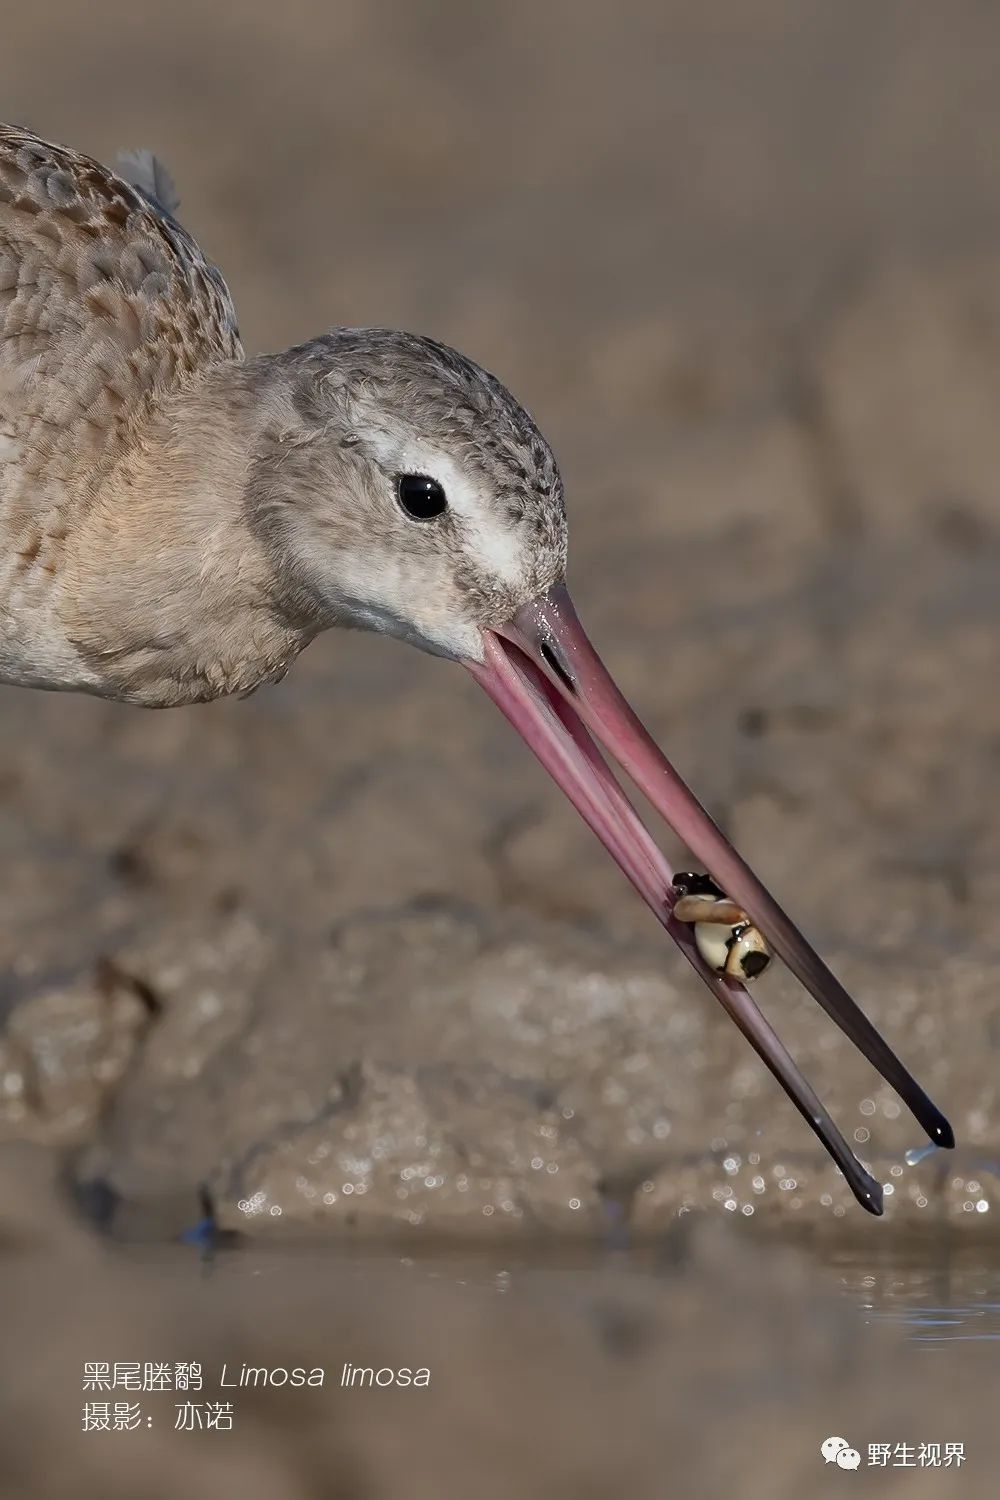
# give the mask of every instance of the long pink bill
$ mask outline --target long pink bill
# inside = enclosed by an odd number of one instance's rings
[[[768,1066],[838,1164],[862,1206],[876,1214],[882,1211],[882,1190],[861,1165],[763,1015],[742,986],[713,972],[700,957],[690,927],[672,918],[675,892],[670,867],[609,769],[588,729],[596,736],[725,891],[748,914],[799,979],[897,1091],[937,1145],[953,1145],[951,1128],[868,1020],[721,833],[652,740],[615,685],[586,636],[563,585],[523,609],[501,633],[484,632],[486,661],[465,663],[583,816],[656,916]]]

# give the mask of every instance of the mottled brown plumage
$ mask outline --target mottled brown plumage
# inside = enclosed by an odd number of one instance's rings
[[[4,338],[0,352],[5,437],[21,445],[15,473],[4,473],[4,502],[27,552],[38,551],[38,522],[51,504],[63,511],[94,485],[160,399],[205,365],[242,356],[233,307],[224,283],[181,227],[133,186],[85,157],[42,141],[25,131],[3,126],[0,130],[0,313]]]
[[[20,128],[0,126],[0,681],[81,690],[161,707],[249,690],[281,674],[316,631],[335,624],[377,627],[449,655],[472,651],[478,626],[504,616],[562,575],[565,527],[560,481],[549,447],[504,386],[462,356],[429,340],[385,330],[338,330],[283,354],[244,360],[231,298],[222,278],[175,219],[171,179],[147,152],[123,159],[122,175]],[[452,503],[438,525],[417,527],[402,514],[392,492],[398,469],[443,470]]]

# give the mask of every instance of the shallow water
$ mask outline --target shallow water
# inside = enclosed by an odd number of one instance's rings
[[[940,1494],[942,1476],[913,1474],[915,1454],[962,1450],[961,1494],[974,1500],[995,1494],[995,1365],[1000,1323],[1000,1266],[985,1232],[973,1242],[954,1230],[903,1238],[863,1224],[848,1237],[777,1235],[696,1212],[668,1221],[657,1237],[629,1245],[549,1239],[453,1243],[270,1237],[212,1243],[98,1236],[72,1212],[54,1159],[22,1151],[0,1153],[0,1197],[10,1216],[2,1277],[0,1375],[11,1395],[13,1445],[0,1455],[0,1490],[61,1496],[71,1474],[73,1500],[130,1500],[157,1473],[163,1497],[217,1495],[216,1460],[248,1465],[233,1493],[316,1500],[329,1494],[332,1475],[347,1500],[397,1495],[475,1494],[484,1500],[590,1494],[660,1500],[668,1473],[672,1490],[693,1497],[739,1494],[742,1500],[825,1500],[832,1488],[821,1449],[835,1433],[850,1441],[863,1472],[851,1484],[917,1500]],[[196,1407],[226,1403],[233,1436],[177,1430],[177,1415],[189,1402],[186,1385],[131,1387],[142,1425],[130,1437],[99,1440],[79,1431],[89,1361],[197,1361]],[[293,1366],[322,1376],[312,1387],[288,1381]],[[401,1377],[426,1370],[421,1392]],[[12,1465],[18,1483],[3,1487],[4,1464]]]
[[[263,1247],[251,1244],[204,1256],[194,1249],[165,1252],[176,1276],[216,1276],[228,1279],[260,1278],[279,1299],[281,1284],[295,1280],[306,1269],[356,1281],[359,1288],[396,1282],[410,1291],[424,1282],[481,1293],[572,1298],[601,1270],[638,1281],[669,1279],[683,1273],[672,1248],[605,1249],[583,1245],[541,1246],[507,1255],[490,1246],[401,1255],[386,1249],[336,1249],[320,1246]],[[810,1259],[816,1267],[816,1296],[839,1291],[859,1330],[865,1326],[892,1325],[909,1342],[926,1348],[962,1342],[985,1344],[1000,1341],[1000,1256],[987,1248],[966,1246],[948,1237],[941,1241],[871,1253],[853,1246],[811,1247]],[[137,1252],[160,1260],[163,1251]]]
[[[1000,1266],[997,1257],[955,1249],[936,1261],[873,1261],[849,1252],[831,1262],[847,1298],[866,1323],[896,1325],[912,1343],[928,1348],[961,1341],[988,1342],[1000,1340]]]

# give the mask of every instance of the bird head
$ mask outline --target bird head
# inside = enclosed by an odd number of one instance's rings
[[[284,416],[267,435],[250,474],[248,508],[285,576],[327,623],[367,628],[400,637],[430,652],[463,660],[483,660],[483,631],[500,627],[521,607],[562,580],[566,565],[567,531],[562,482],[552,451],[529,415],[498,380],[470,360],[433,340],[390,330],[338,330],[277,358]]]
[[[552,452],[532,420],[499,381],[463,356],[431,340],[384,330],[340,330],[272,359],[280,421],[272,422],[253,461],[246,508],[294,602],[325,624],[364,627],[387,633],[464,664],[549,771],[778,1079],[841,1168],[861,1204],[880,1214],[881,1188],[861,1165],[742,984],[707,964],[691,928],[673,913],[678,894],[670,867],[607,765],[602,749],[617,762],[799,979],[898,1091],[937,1144],[954,1143],[949,1125],[698,802],[632,711],[585,634],[565,585],[567,531],[562,485]]]

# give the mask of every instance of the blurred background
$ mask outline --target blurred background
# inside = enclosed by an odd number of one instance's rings
[[[660,1239],[682,1210],[722,1219],[743,1238],[805,1238],[826,1277],[835,1243],[851,1256],[850,1357],[866,1363],[864,1296],[913,1336],[923,1314],[944,1306],[980,1355],[1000,1333],[996,1265],[999,860],[995,798],[1000,718],[994,683],[1000,556],[998,58],[1000,13],[988,0],[695,3],[265,3],[40,3],[6,16],[0,70],[4,116],[109,162],[120,147],[151,146],[175,174],[183,221],[228,278],[248,350],[282,347],[339,323],[393,325],[436,335],[495,371],[531,410],[561,459],[571,511],[571,582],[580,612],[622,686],[687,779],[954,1121],[961,1150],[913,1163],[917,1131],[868,1068],[787,981],[769,976],[758,993],[849,1136],[888,1187],[886,1221],[865,1218],[782,1095],[690,977],[596,844],[464,674],[392,643],[358,636],[320,638],[281,685],[248,701],[159,714],[9,689],[0,693],[0,1132],[48,1153],[15,1160],[5,1202],[35,1204],[33,1183],[50,1171],[114,1238],[169,1241],[203,1215],[253,1241],[293,1224],[328,1243],[477,1241],[493,1276],[513,1246]],[[11,1239],[49,1247],[23,1292],[36,1329],[73,1232],[55,1188]],[[818,1389],[824,1360],[796,1365],[777,1336],[733,1388]],[[801,1453],[759,1473],[764,1494],[805,1494],[822,1481],[820,1418]],[[674,1378],[678,1303],[654,1276],[633,1295],[639,1327],[668,1319],[657,1382]],[[649,1440],[649,1463],[628,1480],[643,1495],[679,1457]],[[568,1404],[561,1443],[603,1409],[590,1388]],[[548,1340],[555,1383],[581,1355],[576,1332]],[[156,1296],[185,1302],[186,1269],[153,1281]],[[707,1476],[711,1426],[695,1446],[688,1493]],[[282,1493],[324,1494],[321,1461]],[[915,1497],[939,1475],[879,1474]],[[38,1357],[40,1383],[63,1356],[55,1335]],[[792,1321],[811,1315],[814,1288],[806,1273]],[[943,1353],[956,1388],[970,1342]],[[990,1475],[982,1450],[962,1494]],[[746,1261],[765,1299],[767,1261]],[[755,1433],[778,1417],[749,1404]]]

